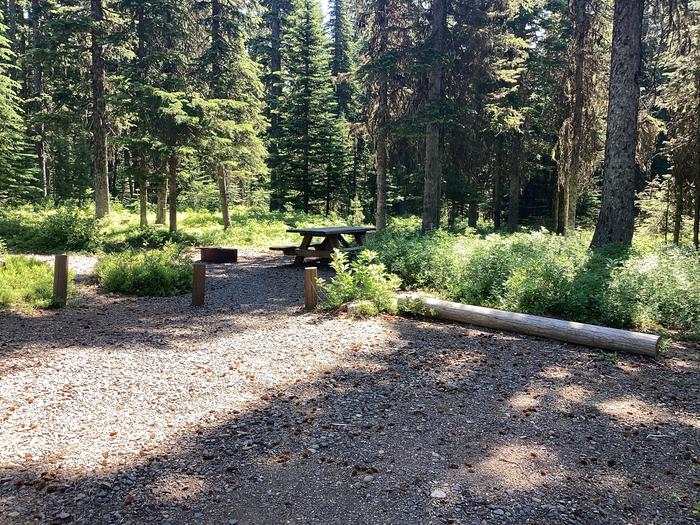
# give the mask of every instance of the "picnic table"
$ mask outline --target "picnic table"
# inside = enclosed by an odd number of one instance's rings
[[[367,233],[376,229],[372,227],[340,226],[342,227],[298,228],[287,229],[287,233],[299,233],[302,237],[300,245],[273,247],[269,250],[282,251],[284,255],[295,256],[294,265],[301,266],[306,258],[317,258],[325,261],[330,260],[333,250],[337,249],[349,253],[360,251],[366,243]],[[354,243],[345,238],[345,236],[352,236]],[[315,238],[323,240],[313,243]]]

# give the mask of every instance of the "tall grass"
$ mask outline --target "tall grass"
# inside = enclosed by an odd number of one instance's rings
[[[4,256],[4,264],[0,265],[0,310],[12,309],[23,310],[30,310],[54,306],[53,293],[53,272],[50,266],[38,260],[23,256]],[[73,291],[72,280],[69,280],[69,297]]]

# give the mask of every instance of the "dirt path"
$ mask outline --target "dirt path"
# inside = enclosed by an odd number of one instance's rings
[[[696,350],[676,350],[657,360],[625,356],[614,359],[599,352],[560,343],[441,323],[386,318],[361,321],[302,312],[302,272],[282,265],[282,259],[247,251],[238,266],[211,267],[207,308],[192,310],[187,296],[164,299],[107,297],[88,287],[82,307],[27,316],[0,314],[0,523],[278,524],[569,523],[671,524],[696,522],[691,507],[700,500],[700,362]]]

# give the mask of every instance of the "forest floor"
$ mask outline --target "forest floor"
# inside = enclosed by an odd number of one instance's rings
[[[28,314],[0,314],[0,523],[171,524],[272,524],[593,523],[669,524],[698,522],[692,507],[700,502],[700,352],[691,346],[675,347],[658,359],[602,353],[593,349],[466,326],[390,317],[361,320],[302,311],[302,272],[269,254],[244,250],[239,265],[209,267],[207,307],[192,309],[189,296],[169,298],[127,298],[101,294],[86,278],[95,262],[89,258],[74,258],[83,296],[79,307]]]

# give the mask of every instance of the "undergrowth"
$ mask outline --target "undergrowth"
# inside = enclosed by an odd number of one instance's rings
[[[184,252],[182,247],[174,244],[167,244],[160,250],[127,250],[121,253],[105,257],[97,264],[96,273],[98,283],[108,291],[123,294],[150,296],[170,296],[185,292],[191,289],[192,267],[190,256]]]
[[[1,261],[0,266],[0,310],[12,309],[27,311],[55,306],[53,296],[53,270],[49,265],[35,259],[24,256],[4,256],[0,256]],[[69,281],[69,298],[73,295],[72,275]]]
[[[377,252],[389,271],[398,275],[407,288],[424,290],[455,301],[519,312],[550,316],[615,327],[632,327],[644,330],[677,331],[687,338],[697,337],[700,331],[700,255],[691,249],[668,246],[640,237],[631,248],[612,246],[596,252],[589,251],[590,233],[563,238],[544,231],[526,234],[499,235],[452,234],[440,231],[423,236],[414,222],[398,220],[371,241],[371,248]]]

